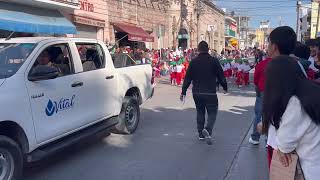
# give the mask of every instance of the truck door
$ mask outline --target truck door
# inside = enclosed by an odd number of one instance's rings
[[[114,69],[112,64],[107,64],[112,62],[111,60],[107,62],[107,53],[102,47],[99,43],[93,43],[75,42],[76,49],[78,50],[81,59],[83,72],[77,73],[79,77],[84,84],[85,94],[83,94],[86,104],[84,111],[92,112],[92,118],[87,120],[88,123],[92,122],[92,120],[99,121],[110,117],[114,115],[115,109],[118,109],[122,106],[118,104],[119,100],[119,93],[117,90],[117,75]]]
[[[79,81],[75,72],[73,60],[71,54],[69,43],[53,43],[47,45],[39,51],[32,65],[26,75],[26,84],[30,98],[30,103],[33,116],[37,142],[40,143],[51,140],[70,132],[82,126],[84,122],[81,115],[82,107],[82,102],[80,94],[82,90],[83,82]],[[53,79],[47,79],[34,81],[29,80],[31,74],[39,68],[39,67],[48,66],[56,68],[59,72],[59,76]]]

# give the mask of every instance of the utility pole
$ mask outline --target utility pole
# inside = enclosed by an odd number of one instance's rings
[[[189,37],[190,41],[190,47],[193,48],[193,47],[192,44],[193,46],[192,40],[193,36],[192,35],[194,31],[193,26],[193,17],[191,12],[191,14],[189,23],[190,35],[190,39]]]
[[[297,21],[296,28],[297,40],[300,41],[301,41],[300,25],[300,7],[302,3],[300,0],[297,0]]]
[[[315,38],[317,38],[318,31],[319,29],[318,30],[319,25],[319,21],[320,7],[320,2],[318,2],[318,9],[317,20],[316,29],[316,33]]]
[[[200,7],[200,0],[197,0],[196,8],[196,12],[197,24],[197,44],[198,44],[200,40],[199,37],[200,22],[200,10],[201,12]]]
[[[279,26],[282,26],[282,16],[279,16]]]

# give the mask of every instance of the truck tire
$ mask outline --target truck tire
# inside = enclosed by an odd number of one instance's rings
[[[123,101],[122,108],[119,117],[119,122],[116,126],[116,131],[114,132],[121,134],[133,134],[136,130],[138,126],[140,118],[140,109],[139,104],[136,98],[132,97],[125,97]]]
[[[22,176],[23,166],[23,157],[21,149],[17,143],[11,139],[5,136],[0,135],[0,180],[20,180]]]

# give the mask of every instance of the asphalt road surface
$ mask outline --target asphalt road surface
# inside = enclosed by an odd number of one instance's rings
[[[115,135],[94,137],[87,141],[71,147],[45,160],[25,169],[24,179],[29,180],[151,180],[221,180],[225,179],[232,180],[267,180],[267,173],[266,154],[262,138],[260,147],[248,144],[248,135],[253,117],[253,108],[255,96],[252,86],[239,89],[232,87],[229,94],[225,95],[219,93],[219,112],[214,131],[214,141],[212,147],[197,140],[197,134],[195,117],[196,113],[190,90],[185,105],[179,101],[180,87],[175,87],[168,85],[168,81],[164,79],[158,83],[154,97],[142,106],[141,120],[137,132],[132,135]]]

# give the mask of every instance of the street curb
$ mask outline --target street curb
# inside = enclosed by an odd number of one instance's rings
[[[250,125],[245,134],[245,135],[242,140],[238,147],[236,152],[231,162],[230,166],[229,166],[227,171],[224,177],[223,176],[223,180],[226,180],[229,176],[232,169],[233,165],[239,154],[241,147],[243,144],[246,138],[250,132],[251,129],[253,125],[253,120],[250,124]]]

